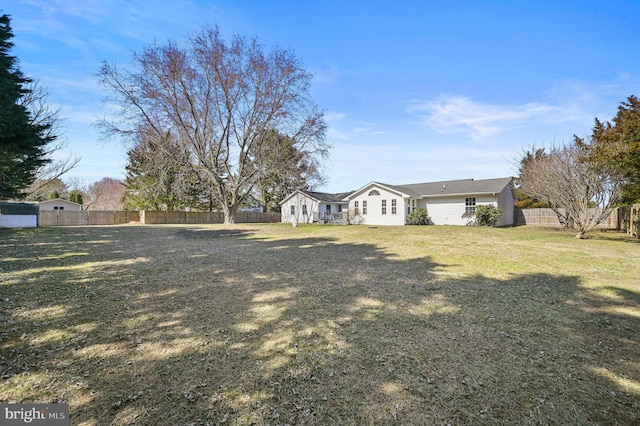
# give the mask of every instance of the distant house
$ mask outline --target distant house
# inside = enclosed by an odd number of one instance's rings
[[[82,211],[82,205],[63,199],[58,198],[52,200],[42,201],[38,203],[39,209],[41,211],[50,211],[54,210],[61,211]]]
[[[312,223],[317,222],[321,223],[336,222],[340,222],[344,220],[343,213],[347,210],[348,202],[345,198],[350,193],[340,193],[336,194],[297,190],[285,198],[281,203],[281,221],[289,223]]]
[[[265,210],[260,200],[256,199],[253,195],[249,194],[239,207],[238,211],[243,212],[261,212],[265,211]]]
[[[372,225],[405,225],[408,213],[419,208],[424,208],[434,225],[466,225],[474,218],[476,205],[491,205],[501,209],[504,213],[496,225],[501,226],[514,225],[514,195],[513,177],[479,180],[470,179],[399,185],[392,185],[373,181],[355,192],[338,194],[315,193],[296,191],[282,202],[282,222],[321,222],[329,207],[332,215],[339,207],[342,217],[348,211],[351,218],[358,217],[352,222]]]

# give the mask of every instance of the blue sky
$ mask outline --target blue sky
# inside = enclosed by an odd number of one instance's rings
[[[640,95],[639,29],[640,5],[638,1],[541,0],[521,1],[324,1],[88,0],[0,0],[0,11],[11,15],[15,47],[13,51],[24,74],[41,81],[50,91],[50,101],[66,120],[67,152],[83,157],[79,166],[66,176],[90,183],[104,177],[125,178],[126,150],[118,142],[102,142],[94,123],[108,111],[101,101],[105,94],[95,76],[102,59],[126,67],[133,52],[154,41],[184,41],[186,35],[208,25],[218,25],[224,36],[241,35],[256,39],[264,45],[293,50],[314,77],[311,96],[326,111],[327,139],[333,147],[325,167],[329,182],[320,191],[339,192],[356,189],[372,181],[401,184],[454,179],[503,177],[516,174],[515,161],[524,149],[562,143],[590,133],[595,117],[608,121],[615,115],[618,105],[630,95]]]

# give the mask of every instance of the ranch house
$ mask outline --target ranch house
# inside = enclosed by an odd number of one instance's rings
[[[323,194],[323,200],[332,199],[331,209],[340,204],[340,218],[343,222],[347,212],[354,222],[371,225],[405,225],[409,213],[418,208],[424,208],[434,225],[465,225],[473,219],[477,205],[491,205],[503,210],[504,214],[496,224],[498,226],[508,226],[514,224],[514,192],[513,177],[481,180],[470,179],[399,185],[393,185],[377,182],[372,182],[354,192],[343,194]],[[297,191],[282,202],[282,222],[323,222],[319,218],[326,217],[328,203],[308,194],[319,194]]]

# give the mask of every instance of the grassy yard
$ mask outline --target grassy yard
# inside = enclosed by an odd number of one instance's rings
[[[589,424],[618,425],[640,424],[640,244],[614,231],[593,233],[587,241],[559,231],[522,228],[314,226],[255,225],[219,226],[124,226],[0,230],[0,402],[68,402],[73,425],[336,424],[466,425]]]

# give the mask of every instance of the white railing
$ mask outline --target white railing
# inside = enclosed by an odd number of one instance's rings
[[[327,223],[341,223],[345,220],[343,212],[323,212],[314,214],[314,222]]]

